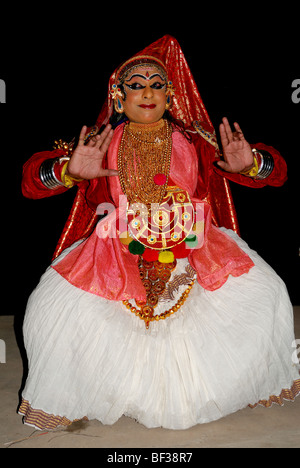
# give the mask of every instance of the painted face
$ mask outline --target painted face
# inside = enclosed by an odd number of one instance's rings
[[[161,119],[165,111],[166,105],[166,80],[162,73],[157,67],[149,65],[135,68],[126,78],[123,84],[126,95],[126,98],[123,102],[124,111],[129,120],[138,123],[154,123]]]

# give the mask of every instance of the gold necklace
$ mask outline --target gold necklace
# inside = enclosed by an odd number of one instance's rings
[[[161,203],[168,184],[172,146],[172,125],[166,120],[161,119],[160,121],[150,124],[139,124],[131,122],[125,125],[118,153],[118,167],[119,175],[122,191],[127,197],[129,204],[136,203],[144,203],[149,209],[152,203]],[[159,174],[163,176],[163,184],[158,186],[153,179]]]

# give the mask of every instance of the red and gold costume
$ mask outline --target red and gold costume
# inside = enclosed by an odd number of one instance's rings
[[[267,150],[274,158],[275,167],[271,175],[266,180],[257,180],[238,174],[227,173],[218,168],[214,164],[220,157],[215,132],[183,53],[175,38],[168,36],[164,37],[135,55],[156,57],[164,63],[168,72],[168,76],[177,92],[173,105],[170,111],[173,117],[182,121],[191,132],[198,159],[199,170],[197,184],[194,196],[202,200],[207,200],[212,209],[212,221],[217,226],[223,226],[239,233],[238,222],[228,180],[250,187],[259,188],[269,185],[274,186],[281,186],[287,179],[287,172],[286,163],[278,151],[271,147],[258,143],[252,146],[260,150]],[[96,209],[99,204],[105,202],[112,202],[111,196],[106,178],[89,181],[78,182],[78,191],[70,214],[55,253],[55,257],[77,240],[85,237],[93,231],[97,220]],[[54,151],[47,151],[35,154],[24,166],[23,181],[22,187],[24,196],[31,198],[42,198],[62,193],[68,189],[61,187],[54,191],[45,187],[41,181],[39,171],[41,164],[47,159],[65,155],[65,149],[58,149]],[[108,123],[112,110],[112,99],[110,93],[101,111],[95,126],[100,129],[102,125]],[[109,86],[109,92],[116,80],[117,69],[110,79]],[[61,168],[56,167],[58,175]],[[171,66],[176,63],[176,67]]]
[[[258,143],[252,148],[271,155],[273,170],[265,169],[266,178],[227,173],[214,165],[221,157],[214,130],[180,46],[172,36],[165,36],[123,64],[111,75],[107,97],[91,135],[109,122],[113,112],[112,89],[117,97],[120,74],[139,64],[152,63],[162,67],[175,91],[170,112],[173,120],[162,119],[141,129],[132,122],[123,122],[117,126],[106,156],[105,166],[119,171],[119,177],[75,181],[77,192],[73,206],[54,255],[55,260],[30,298],[24,324],[24,340],[30,363],[29,374],[19,411],[27,423],[40,429],[66,425],[79,418],[99,419],[103,424],[112,424],[125,414],[150,427],[182,429],[221,418],[248,405],[282,403],[283,399],[294,399],[300,390],[299,365],[291,362],[291,347],[294,337],[291,305],[283,282],[269,266],[238,237],[238,224],[228,180],[251,187],[280,186],[287,180],[286,162],[274,148]],[[201,204],[200,222],[192,224],[184,242],[179,243],[172,225],[176,212],[168,225],[173,230],[170,241],[158,239],[153,231],[143,241],[139,231],[145,218],[140,219],[119,201],[125,193],[130,203],[137,201],[130,180],[137,182],[140,177],[143,181],[138,198],[147,205],[155,200],[161,208],[170,199],[181,208],[184,203],[196,212]],[[58,184],[64,181],[65,159],[51,166],[51,160],[65,156],[70,148],[62,144],[56,150],[35,154],[24,166],[22,193],[29,198],[41,198],[63,193],[69,188]],[[131,228],[137,227],[138,247],[121,226],[126,216],[131,216]],[[50,159],[51,179],[59,182],[55,189],[47,187],[47,171],[41,172],[41,166]],[[147,160],[147,145],[157,141],[155,131],[159,134],[163,157],[154,149]],[[136,142],[143,148],[140,168],[135,158]],[[165,242],[164,260],[160,260],[155,245]],[[160,209],[154,214],[160,227],[164,224],[164,210]],[[153,133],[153,138],[141,139],[144,131]],[[189,213],[179,211],[181,218],[189,220]],[[149,162],[150,180],[145,169],[145,161]],[[184,133],[175,121],[184,122]],[[125,177],[126,171],[134,173],[132,179]],[[200,242],[199,248],[193,247],[195,239]],[[98,214],[108,214],[98,222]],[[145,321],[145,326],[134,315]]]

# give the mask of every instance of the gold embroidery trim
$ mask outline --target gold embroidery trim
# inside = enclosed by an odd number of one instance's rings
[[[72,421],[67,418],[63,416],[58,416],[51,414],[46,413],[41,410],[33,409],[30,404],[27,400],[23,399],[19,408],[18,413],[24,417],[24,422],[37,428],[42,430],[43,429],[53,430],[59,426],[68,426],[75,422],[80,420],[78,418]],[[88,421],[87,417],[82,418],[82,420]]]
[[[218,150],[219,149],[215,133],[211,133],[205,130],[204,129],[201,125],[199,121],[193,121],[193,123],[192,123],[194,128],[197,132],[199,134],[207,141],[212,145]]]
[[[272,406],[273,402],[281,406],[283,405],[283,400],[286,400],[293,401],[300,392],[300,379],[295,381],[290,389],[283,389],[280,394],[279,396],[271,395],[268,400],[259,400],[256,404],[252,405],[247,405],[251,408],[255,408],[259,405],[263,406],[268,408]]]

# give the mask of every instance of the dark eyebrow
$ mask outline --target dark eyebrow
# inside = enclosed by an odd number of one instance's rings
[[[158,73],[151,75],[151,77],[149,78],[153,79],[155,77],[159,77],[162,81],[166,81],[165,80],[159,73]]]
[[[129,82],[130,81],[135,77],[139,77],[143,79],[145,79],[145,75],[137,74],[133,74],[129,79],[125,80],[125,82]],[[158,77],[163,81],[165,81],[163,77],[158,73],[154,73],[156,74],[150,75],[152,76],[148,78],[150,79],[150,78],[152,79],[156,77]]]
[[[140,74],[135,74],[131,76],[130,79],[126,80],[125,81],[125,82],[129,82],[130,81],[135,77],[139,77],[143,79],[145,79],[145,76]]]

